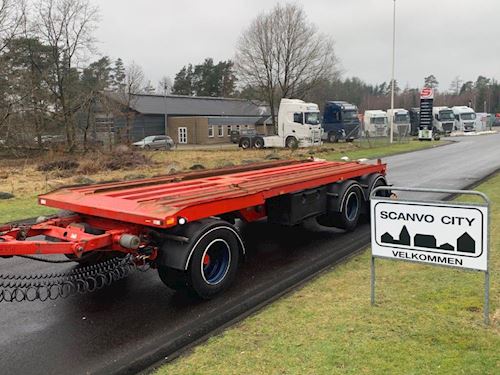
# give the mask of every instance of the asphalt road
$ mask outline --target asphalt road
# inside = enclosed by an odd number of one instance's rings
[[[104,290],[92,293],[49,302],[0,303],[0,370],[2,374],[34,374],[135,373],[170,355],[176,350],[255,309],[318,271],[338,262],[369,243],[369,225],[361,225],[355,232],[347,234],[320,228],[310,223],[298,228],[283,228],[256,223],[244,228],[244,236],[248,242],[248,258],[232,288],[212,301],[197,301],[169,291],[159,280],[156,272],[136,273]],[[500,134],[495,135],[457,138],[459,142],[446,146],[387,158],[390,182],[399,186],[452,188],[456,189],[468,186],[500,168]],[[28,274],[58,270],[65,266],[51,265],[13,258],[0,261],[0,273]]]

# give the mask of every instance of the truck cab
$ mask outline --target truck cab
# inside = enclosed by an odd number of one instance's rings
[[[465,106],[453,106],[452,109],[455,119],[455,129],[461,131],[466,132],[475,131],[476,113],[472,108]]]
[[[389,109],[387,112],[388,119],[390,119],[393,123],[393,128],[394,134],[400,137],[405,137],[409,135],[411,127],[410,122],[410,118],[409,111],[402,108],[398,108],[393,110]],[[390,132],[390,127],[389,130]]]
[[[442,134],[450,134],[454,130],[455,122],[455,117],[452,109],[448,107],[442,106],[433,107],[433,128],[438,132]]]
[[[417,136],[418,134],[420,118],[420,108],[416,107],[415,108],[411,108],[409,112],[411,128],[410,133],[413,136]]]
[[[318,146],[322,144],[321,138],[322,134],[322,130],[320,120],[320,113],[318,105],[314,103],[308,103],[298,99],[281,99],[278,115],[276,135],[268,136],[259,135],[251,136],[241,136],[239,143],[240,147],[245,148],[253,147],[258,148],[281,147],[289,147],[287,148]]]
[[[348,143],[360,137],[360,122],[358,116],[358,109],[355,105],[342,101],[326,101],[323,113],[323,121],[322,125],[323,129],[323,138],[331,142],[337,142],[342,139],[345,139]]]
[[[387,137],[389,133],[388,124],[388,117],[386,112],[381,110],[365,110],[363,121],[365,134],[370,137]]]

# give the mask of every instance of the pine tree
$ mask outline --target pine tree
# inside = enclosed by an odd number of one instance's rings
[[[112,87],[115,91],[120,91],[118,90],[122,89],[125,84],[125,80],[126,76],[125,67],[122,59],[118,58],[115,62],[113,67],[111,71]]]

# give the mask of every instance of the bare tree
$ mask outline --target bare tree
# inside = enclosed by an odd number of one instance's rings
[[[63,125],[65,132],[68,149],[72,150],[75,146],[76,125],[75,114],[80,107],[77,84],[79,73],[77,66],[86,59],[85,53],[93,50],[94,42],[93,32],[99,17],[97,8],[88,0],[40,0],[38,4],[38,12],[34,25],[37,33],[42,42],[51,48],[52,75],[48,83],[55,100],[56,106],[55,116]]]
[[[171,93],[171,90],[173,86],[173,83],[171,79],[167,76],[163,76],[158,83],[157,90],[156,88],[156,93],[160,95],[167,95]]]
[[[21,29],[25,19],[26,5],[24,0],[0,0],[0,53],[4,50],[9,42],[21,32]]]
[[[25,10],[26,8],[24,0],[0,0],[0,53],[4,53],[8,45],[14,38],[20,34],[25,18]],[[7,127],[15,106],[20,99],[12,93],[12,85],[10,82],[10,77],[13,73],[3,57],[0,62],[0,132],[9,134],[9,130]]]
[[[462,86],[463,80],[460,79],[460,76],[456,76],[452,81],[450,85],[450,91],[455,95],[459,95],[461,86]]]
[[[277,5],[271,12],[260,14],[242,34],[238,43],[236,57],[236,67],[240,80],[243,84],[257,89],[268,103],[273,115],[277,102],[280,98],[303,97],[309,90],[317,85],[323,80],[328,80],[335,77],[337,60],[334,51],[333,39],[318,32],[317,28],[309,21],[303,9],[295,4]]]
[[[131,141],[131,131],[133,123],[135,117],[135,113],[132,108],[137,100],[135,96],[137,94],[143,93],[145,78],[142,68],[134,62],[133,62],[125,68],[125,81],[119,94],[121,103],[125,106],[125,124],[126,140],[129,144]]]

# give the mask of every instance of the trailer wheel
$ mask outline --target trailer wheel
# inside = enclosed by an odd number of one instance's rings
[[[264,148],[264,140],[260,137],[259,137],[255,139],[254,143],[254,147],[258,149],[260,149]]]
[[[235,234],[223,227],[207,232],[196,245],[193,252],[188,270],[188,280],[191,291],[202,298],[208,299],[221,292],[231,285],[236,275],[238,266],[240,253],[238,240]]]
[[[189,285],[188,283],[187,272],[175,269],[161,264],[158,268],[158,273],[161,280],[165,285],[171,289],[176,290],[183,290],[187,289]]]
[[[351,180],[345,182],[341,188],[338,195],[339,197],[339,212],[331,212],[325,215],[322,215],[317,218],[317,221],[320,225],[339,228],[351,231],[356,228],[363,206],[363,200],[362,187],[356,182]]]
[[[166,239],[162,246],[164,250],[160,252],[158,260],[158,271],[160,278],[169,288],[185,292],[205,299],[209,299],[229,287],[235,278],[240,258],[240,254],[244,254],[243,242],[236,229],[229,223],[223,220],[215,219],[206,219],[188,224],[175,234],[189,238],[188,242],[182,243]]]
[[[249,149],[251,147],[251,143],[249,138],[242,138],[240,141],[240,147],[243,149]]]
[[[369,188],[367,197],[368,201],[372,191],[377,187],[383,186],[387,186],[387,182],[384,176],[380,174],[376,173],[369,176],[368,183],[368,188]],[[376,196],[383,197],[389,197],[391,193],[389,190],[381,190],[376,193]]]
[[[385,177],[379,173],[375,173],[367,176],[362,177],[361,182],[366,184],[367,187],[365,193],[365,203],[363,212],[363,216],[369,221],[371,220],[370,205],[370,197],[373,190],[378,187],[383,186],[387,186],[387,182]],[[381,190],[376,193],[376,197],[389,197],[391,193],[389,190]]]
[[[298,147],[298,142],[296,138],[292,136],[291,136],[287,138],[285,144],[286,147],[289,148],[293,149]]]

